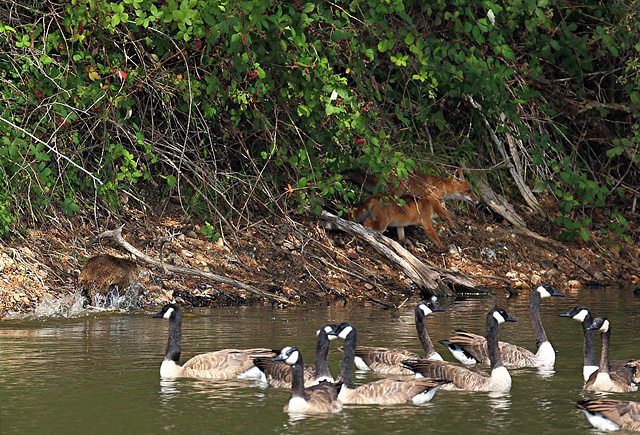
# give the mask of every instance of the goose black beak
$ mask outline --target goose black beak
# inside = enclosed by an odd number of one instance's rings
[[[433,312],[444,312],[445,310],[439,306],[438,306],[434,304],[433,305]]]

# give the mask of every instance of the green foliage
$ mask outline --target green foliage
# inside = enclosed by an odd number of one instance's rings
[[[205,225],[200,227],[200,232],[206,236],[211,242],[214,242],[218,240],[221,236],[220,232],[215,232],[215,228],[208,222],[205,222]]]
[[[249,190],[266,209],[320,210],[330,201],[341,213],[359,197],[352,187],[340,180],[339,172],[354,168],[367,169],[380,180],[379,190],[418,169],[441,172],[443,164],[490,167],[500,160],[484,121],[522,140],[531,179],[543,180],[534,190],[550,185],[559,202],[558,223],[566,229],[563,237],[590,237],[592,221],[582,211],[585,206],[599,207],[618,192],[610,181],[625,176],[637,182],[638,170],[623,172],[621,161],[637,149],[640,94],[640,22],[638,10],[622,2],[607,4],[593,0],[569,5],[543,1],[493,2],[390,0],[339,3],[268,0],[126,0],[120,3],[97,0],[46,1],[34,4],[32,21],[0,23],[0,89],[6,102],[0,116],[47,143],[48,147],[0,119],[3,189],[21,211],[32,207],[36,213],[58,203],[68,215],[78,210],[81,197],[97,193],[110,207],[119,207],[118,192],[147,182],[172,189],[189,184],[177,182],[188,173],[194,201],[227,208],[235,214],[247,204],[229,173],[268,178],[260,189]],[[599,125],[609,126],[610,136],[592,141],[589,134]],[[53,13],[60,18],[57,26],[44,28],[40,16]],[[467,95],[482,105],[481,111],[468,106]],[[598,100],[604,94],[611,100],[588,106],[581,103]]]

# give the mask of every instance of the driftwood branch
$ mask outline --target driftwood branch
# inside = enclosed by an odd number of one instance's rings
[[[227,284],[235,288],[249,292],[275,302],[284,304],[295,305],[295,303],[283,297],[265,292],[257,288],[234,279],[207,272],[167,264],[157,260],[141,252],[125,240],[121,234],[123,226],[112,230],[108,230],[101,233],[94,238],[94,241],[105,239],[110,239],[141,260],[151,265],[158,267],[164,267],[164,270],[179,274],[199,277],[223,284]]]
[[[528,229],[525,222],[517,213],[509,202],[503,197],[495,193],[488,184],[485,179],[478,179],[476,185],[484,202],[495,212],[504,218],[510,223],[524,234],[535,239],[548,243],[555,246],[560,245],[556,241],[540,235]]]
[[[510,154],[508,154],[505,146],[482,112],[482,106],[474,100],[471,95],[465,95],[470,104],[480,112],[484,122],[493,140],[503,157],[510,162],[508,168],[522,196],[531,209],[547,219],[550,218],[544,209],[539,203],[525,182],[523,176],[524,172],[518,150],[516,144],[523,148],[521,141],[515,137],[511,133],[505,132],[505,134],[509,147]],[[501,121],[505,126],[507,123],[506,115],[500,114]]]
[[[451,271],[440,271],[425,264],[406,250],[398,243],[357,223],[342,219],[324,210],[320,217],[344,231],[360,238],[368,243],[381,254],[390,260],[406,274],[418,287],[435,296],[452,296],[456,294],[445,284],[450,283],[456,286],[467,288],[476,292],[485,290],[482,286],[465,275]]]

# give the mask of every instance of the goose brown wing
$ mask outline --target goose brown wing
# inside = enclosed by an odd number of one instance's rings
[[[393,349],[378,347],[357,346],[355,351],[355,355],[360,358],[370,367],[372,371],[383,374],[413,374],[410,370],[402,366],[402,361],[410,359],[418,359],[422,357],[414,352],[398,349]]]
[[[490,379],[490,375],[486,372],[475,367],[452,362],[421,359],[422,360],[404,361],[403,365],[427,378],[449,380],[455,388],[466,390],[475,389]]]
[[[483,336],[463,331],[457,331],[452,337],[448,338],[449,343],[459,346],[466,352],[478,361],[484,364],[489,364],[489,358],[486,344],[486,340]]]
[[[338,399],[338,391],[336,385],[327,381],[323,381],[318,384],[308,388],[305,388],[304,397],[313,412],[324,413],[332,413],[341,411],[343,407],[342,403]]]
[[[478,361],[486,365],[490,365],[486,339],[483,336],[463,331],[457,331],[453,336],[448,339],[450,343],[461,347]],[[535,366],[536,362],[535,354],[523,347],[500,341],[498,345],[503,363],[507,366],[515,368]]]
[[[276,353],[269,349],[263,348],[256,348],[254,349],[226,349],[202,354],[195,356],[183,364],[182,368],[184,376],[193,377],[200,377],[220,379],[228,379],[236,377],[252,367],[254,359],[260,357],[275,357]]]
[[[632,381],[637,384],[640,384],[640,360],[636,359],[632,359],[628,360],[614,360],[609,362],[610,372],[619,372],[627,376],[631,376]]]
[[[621,366],[616,370],[612,370],[610,365],[609,375],[610,377],[612,386],[607,388],[612,388],[602,391],[621,392],[629,392],[637,390],[637,382],[634,380],[635,376],[635,368],[628,366]],[[600,391],[601,386],[595,387],[596,380],[600,370],[595,370],[589,377],[584,387],[585,390]]]
[[[599,400],[595,400],[578,402],[577,406],[591,413],[597,413],[621,426],[621,428],[627,430],[640,431],[640,403],[636,402],[604,399]]]
[[[413,397],[449,382],[448,381],[425,378],[410,379],[404,378],[388,378],[365,384],[356,388],[351,395],[351,403],[373,404],[386,405],[407,403],[412,401]]]
[[[276,388],[291,388],[292,376],[290,367],[282,361],[273,361],[269,358],[262,357],[254,359],[254,365],[260,369],[264,374],[270,386]],[[316,374],[315,366],[311,364],[304,364],[304,386],[309,387],[315,384]]]

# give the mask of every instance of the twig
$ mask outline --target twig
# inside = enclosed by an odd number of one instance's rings
[[[0,116],[0,120],[6,123],[27,135],[32,139],[41,144],[42,144],[59,157],[63,159],[68,161],[71,165],[84,172],[100,185],[104,183],[103,182],[86,169],[72,161],[70,158],[56,150],[56,149],[47,143],[41,140],[29,132],[17,125],[5,119],[4,117]]]
[[[234,279],[218,275],[208,272],[200,271],[193,269],[180,267],[172,265],[166,265],[166,269],[171,272],[191,276],[195,276],[211,280],[215,282],[230,285],[234,287],[260,296],[275,302],[284,304],[295,305],[297,304],[283,297],[271,294],[258,289],[252,286]],[[156,266],[161,266],[160,262],[145,254],[138,250],[124,239],[121,234],[124,225],[112,230],[108,230],[101,233],[94,238],[92,242],[102,239],[111,239],[133,255],[147,263]]]

